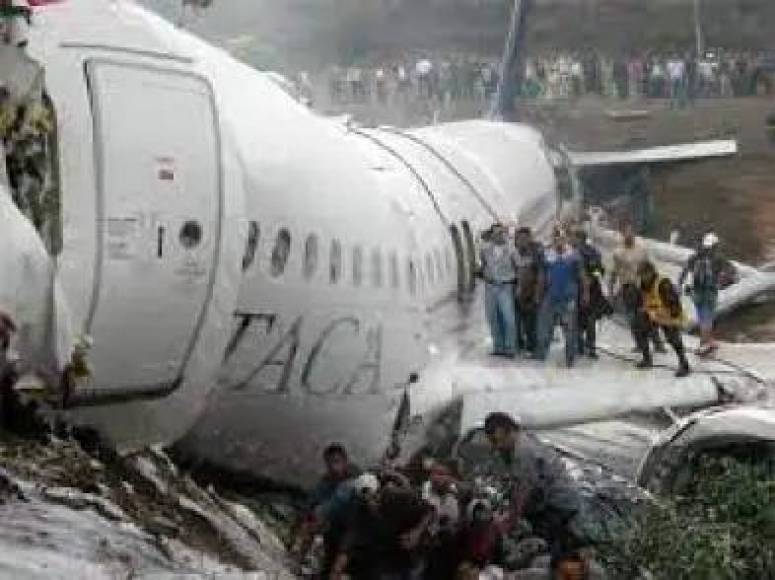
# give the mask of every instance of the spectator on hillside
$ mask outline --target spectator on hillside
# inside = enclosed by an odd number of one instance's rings
[[[666,67],[670,90],[670,104],[671,108],[682,108],[686,106],[687,71],[686,62],[676,53],[667,63]]]
[[[650,65],[649,82],[650,91],[648,95],[652,98],[662,98],[665,96],[666,74],[665,68],[661,60],[657,58],[653,58]]]

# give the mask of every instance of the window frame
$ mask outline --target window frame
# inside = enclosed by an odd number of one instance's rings
[[[383,263],[384,265],[382,250],[378,247],[373,247],[370,258],[371,265],[370,272],[370,277],[372,285],[375,289],[382,289],[384,286],[384,272]]]
[[[275,239],[274,245],[270,257],[269,272],[271,279],[277,279],[282,277],[286,272],[292,256],[292,247],[293,237],[289,227],[283,226],[278,229]],[[282,247],[280,243],[283,235],[287,236],[287,250],[280,266],[276,265],[279,249]]]
[[[320,246],[319,237],[316,233],[312,232],[306,236],[304,243],[304,250],[302,260],[302,275],[305,280],[313,280],[319,271],[320,259]],[[309,252],[312,247],[314,252]]]
[[[248,225],[248,230],[245,248],[242,259],[241,272],[247,272],[257,262],[256,259],[258,254],[261,236],[261,228],[259,222],[255,220],[249,220]]]
[[[352,249],[351,272],[351,280],[354,287],[359,288],[363,286],[364,280],[364,262],[363,247],[357,243]]]
[[[401,286],[400,265],[400,260],[397,251],[391,251],[389,258],[389,266],[388,266],[390,281],[389,279],[391,290],[400,290]]]
[[[337,285],[341,282],[344,266],[344,258],[342,242],[338,238],[333,238],[329,246],[329,285]]]

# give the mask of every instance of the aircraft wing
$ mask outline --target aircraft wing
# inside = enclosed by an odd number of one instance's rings
[[[738,149],[737,140],[710,140],[691,143],[662,146],[626,151],[574,152],[570,151],[567,155],[572,165],[577,168],[600,166],[630,164],[648,164],[669,163],[737,155]]]
[[[448,442],[480,429],[487,414],[494,411],[506,411],[519,419],[526,428],[554,434],[561,430],[576,426],[582,428],[621,418],[628,430],[633,428],[628,418],[634,415],[658,413],[667,408],[695,409],[716,406],[730,400],[744,403],[771,398],[767,378],[775,375],[775,368],[769,363],[775,350],[775,345],[752,347],[749,352],[745,345],[722,345],[717,358],[705,359],[689,356],[694,373],[687,379],[675,379],[675,358],[671,353],[658,356],[656,368],[645,372],[634,368],[639,356],[631,352],[632,340],[628,329],[615,321],[607,320],[600,324],[599,341],[600,360],[579,359],[573,369],[564,368],[561,343],[554,345],[550,359],[547,363],[520,358],[513,360],[488,356],[488,341],[485,334],[467,339],[468,349],[440,357],[429,366],[411,392],[411,427],[402,452],[409,455],[423,445],[444,447]],[[697,345],[697,339],[688,335],[685,340],[690,353]]]

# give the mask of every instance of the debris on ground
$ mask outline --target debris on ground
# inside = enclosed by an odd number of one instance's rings
[[[110,453],[87,453],[76,440],[52,438],[47,442],[25,440],[4,436],[0,441],[0,510],[4,523],[0,533],[0,576],[19,578],[122,578],[160,574],[250,574],[251,578],[294,578],[287,568],[284,546],[272,530],[248,508],[219,496],[213,489],[205,490],[179,471],[162,449],[155,448],[123,458]]]

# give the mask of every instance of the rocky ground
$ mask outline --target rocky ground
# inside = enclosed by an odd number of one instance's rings
[[[179,577],[187,575],[250,578],[293,578],[286,566],[284,547],[277,534],[251,510],[195,483],[188,475],[181,473],[162,450],[152,449],[126,457],[118,457],[102,449],[88,453],[77,441],[52,438],[44,442],[19,439],[4,435],[0,441],[0,512],[4,524],[0,529],[0,578],[76,578],[103,579],[146,577]]]

